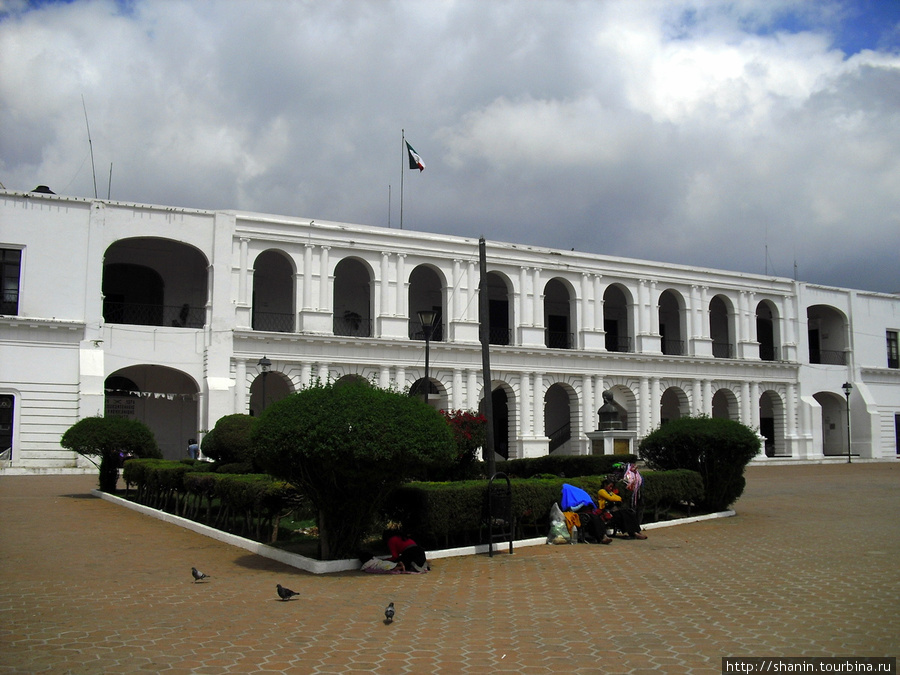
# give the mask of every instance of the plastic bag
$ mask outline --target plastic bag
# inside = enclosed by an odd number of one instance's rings
[[[558,504],[554,503],[550,511],[550,528],[547,539],[547,544],[569,544],[571,539],[562,511]]]

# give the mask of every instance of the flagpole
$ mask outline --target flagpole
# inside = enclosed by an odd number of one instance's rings
[[[401,179],[400,202],[400,229],[403,230],[403,207],[404,185],[404,173],[405,145],[405,130],[401,129]]]

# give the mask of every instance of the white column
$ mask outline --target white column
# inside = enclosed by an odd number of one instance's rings
[[[603,296],[602,275],[594,275],[593,283],[594,287],[594,330],[599,331],[604,330],[604,313]]]
[[[320,255],[319,294],[319,304],[318,309],[321,311],[328,311],[330,307],[329,297],[332,284],[329,272],[329,246],[322,246]]]
[[[303,275],[300,271],[294,274],[294,306],[295,310],[293,314],[294,331],[297,332],[301,330],[300,313],[302,311],[303,303],[303,296],[304,280]]]
[[[392,310],[390,299],[390,283],[389,279],[390,269],[390,252],[381,252],[380,285],[380,303],[381,301],[380,315],[387,316],[395,314]]]
[[[526,372],[520,372],[520,381],[520,437],[533,436],[531,425],[531,417],[528,403],[531,399],[531,381],[530,374]]]
[[[704,339],[710,339],[710,319],[708,291],[709,290],[707,286],[702,286],[700,289],[700,304],[703,318],[701,326],[701,334]]]
[[[703,386],[709,385],[709,381],[705,380],[701,382],[699,379],[694,379],[692,385],[692,415],[696,416],[704,413],[704,403]]]
[[[408,317],[409,313],[408,304],[408,282],[405,271],[405,260],[406,254],[400,253],[397,256],[397,271],[395,301],[396,310],[395,315],[401,317]]]
[[[751,406],[750,401],[750,387],[747,381],[741,383],[740,419],[741,423],[750,426],[750,416],[751,418],[750,410]]]
[[[304,264],[303,273],[304,277],[303,290],[303,304],[302,309],[312,309],[311,305],[312,283],[312,257],[314,245],[306,243],[304,253]]]
[[[239,288],[238,295],[238,300],[239,304],[248,304],[248,277],[249,273],[248,266],[248,252],[249,238],[240,238],[240,264],[238,284]]]
[[[704,379],[702,382],[702,392],[703,390],[702,407],[698,407],[698,412],[705,415],[710,416],[712,415],[712,382],[708,379]]]
[[[462,409],[464,407],[462,370],[456,367],[453,371],[452,380],[452,393],[451,391],[452,406],[454,410]]]
[[[479,305],[478,296],[478,275],[476,272],[476,265],[474,261],[469,261],[467,269],[467,304],[466,319],[469,321],[478,321],[478,309]]]
[[[654,336],[660,336],[659,319],[659,302],[660,294],[657,287],[657,283],[655,280],[650,282],[649,291],[649,300],[648,305],[650,322],[649,325],[649,333]]]
[[[528,301],[527,282],[527,275],[528,267],[520,267],[518,301],[519,303],[517,312],[519,325],[534,325],[531,316],[531,306]]]
[[[784,403],[784,407],[786,420],[786,433],[788,437],[794,437],[797,433],[796,415],[797,411],[797,389],[795,384],[792,382],[787,384],[786,395],[786,399]],[[803,430],[804,434],[809,434],[809,429],[807,425],[803,424]]]
[[[641,436],[645,435],[649,432],[651,400],[650,399],[649,380],[647,376],[642,376],[639,381],[639,391],[638,420],[639,418],[638,432]]]
[[[235,378],[236,382],[235,391],[235,410],[241,414],[246,414],[247,408],[248,387],[246,381],[246,360],[240,359],[235,362]]]
[[[655,429],[660,425],[661,413],[661,402],[660,381],[658,377],[650,377],[650,400],[651,404],[650,411],[650,430]]]
[[[760,425],[760,405],[759,401],[760,397],[760,390],[759,383],[755,381],[750,383],[750,427],[754,429],[759,429]]]
[[[543,373],[534,373],[534,383],[532,396],[533,408],[533,435],[538,436],[545,436],[544,423],[544,400]]]
[[[477,371],[473,369],[469,369],[467,372],[466,393],[467,401],[467,409],[474,410],[478,410],[480,404],[477,377]]]
[[[637,298],[638,310],[636,314],[637,324],[635,327],[635,338],[648,332],[650,323],[649,298],[649,294],[648,283],[646,279],[639,279]],[[639,351],[638,341],[640,340],[635,339],[635,351]]]
[[[397,386],[400,391],[405,393],[407,388],[407,380],[405,367],[399,365],[396,369],[396,376]]]
[[[589,432],[594,430],[593,425],[593,384],[591,375],[582,375],[582,403],[581,407],[582,419],[582,428],[584,432]]]
[[[591,288],[589,273],[582,273],[581,286],[581,296],[579,300],[580,308],[579,325],[582,330],[591,330],[594,324],[593,311],[593,305],[591,302],[590,294]]]
[[[328,381],[330,368],[330,364],[326,363],[318,363],[318,371],[317,375],[323,384]]]
[[[533,269],[532,280],[533,306],[533,325],[537,327],[544,327],[543,300],[543,294],[541,286],[541,270],[537,267]]]
[[[379,386],[383,389],[387,389],[390,385],[390,369],[387,365],[382,365],[379,370]]]
[[[307,362],[301,362],[301,388],[305,388],[309,386],[312,378],[312,367],[311,363]]]

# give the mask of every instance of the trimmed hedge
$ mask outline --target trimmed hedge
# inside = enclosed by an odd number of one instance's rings
[[[500,461],[496,462],[496,471],[505,473],[512,478],[530,478],[540,474],[552,474],[559,477],[572,476],[604,476],[613,472],[613,465],[617,463],[633,463],[637,460],[634,454],[621,455],[548,455],[540,457]]]
[[[232,474],[212,473],[210,464],[202,462],[158,460],[131,460],[125,463],[124,477],[127,487],[135,486],[137,502],[244,536],[250,536],[260,541],[276,541],[278,534],[278,523],[281,517],[297,507],[300,500],[299,494],[289,484],[275,480],[267,474]]]
[[[462,481],[451,483],[408,483],[395,490],[384,511],[389,519],[403,523],[403,529],[413,534],[417,541],[427,548],[442,548],[483,543],[486,526],[487,484],[483,481]],[[569,479],[557,478],[512,479],[512,510],[516,525],[516,537],[524,537],[526,529],[536,536],[546,533],[549,522],[549,513],[553,504],[559,501],[563,483],[569,483],[596,495],[606,474],[596,476],[583,476]],[[660,512],[680,503],[692,504],[703,498],[703,482],[699,474],[690,470],[644,472],[642,511],[652,512],[657,519]]]

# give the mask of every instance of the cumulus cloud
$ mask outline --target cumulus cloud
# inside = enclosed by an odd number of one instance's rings
[[[427,162],[428,170],[405,175],[404,227],[749,272],[793,276],[794,262],[803,280],[883,291],[900,290],[897,267],[900,244],[900,59],[897,39],[900,16],[878,15],[879,31],[862,26],[858,3],[841,0],[811,3],[796,0],[548,2],[279,2],[77,0],[73,2],[0,2],[0,182],[9,189],[30,189],[43,182],[58,192],[93,197],[95,174],[100,197],[198,208],[234,208],[397,227],[402,162],[401,129]],[[95,158],[92,171],[82,98],[88,114]]]

